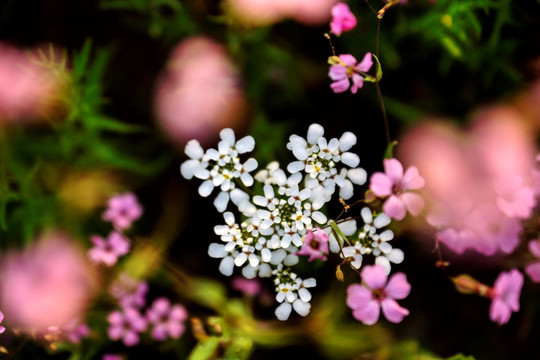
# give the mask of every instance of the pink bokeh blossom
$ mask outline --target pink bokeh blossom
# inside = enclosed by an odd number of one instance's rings
[[[353,29],[357,25],[357,20],[355,16],[351,11],[348,5],[345,3],[340,2],[333,7],[331,11],[332,16],[332,20],[330,24],[330,28],[332,32],[336,35],[341,35],[341,33],[349,31]]]
[[[332,81],[333,81],[330,86],[334,93],[341,93],[347,91],[350,86],[351,93],[356,94],[359,88],[363,88],[364,79],[361,73],[365,73],[369,71],[373,64],[371,53],[366,53],[364,57],[360,63],[358,63],[355,57],[349,54],[343,54],[338,56],[339,60],[338,64],[331,65],[328,74]]]
[[[98,264],[102,263],[107,266],[110,267],[116,264],[118,260],[118,258],[128,253],[130,248],[130,242],[124,235],[116,231],[112,231],[106,239],[96,235],[92,236],[91,240],[95,246],[88,251],[88,258],[94,263]]]
[[[323,261],[326,261],[329,250],[329,237],[327,233],[322,230],[317,226],[315,231],[309,230],[305,236],[303,241],[302,248],[296,252],[296,255],[305,256],[309,256],[308,261],[310,262],[316,259],[319,259]]]
[[[231,284],[232,288],[243,293],[248,296],[253,297],[260,293],[261,287],[260,280],[256,278],[254,279],[248,279],[242,276],[237,276],[232,279]]]
[[[51,326],[63,327],[68,325],[73,319],[83,318],[88,305],[97,287],[96,275],[92,266],[88,263],[84,254],[74,243],[73,239],[64,233],[58,232],[48,232],[41,237],[35,245],[23,252],[13,252],[4,257],[0,271],[0,303],[2,308],[9,316],[9,323],[13,326],[29,331],[44,332]]]
[[[107,222],[111,222],[117,230],[124,230],[130,228],[133,221],[139,219],[143,212],[143,208],[139,203],[136,196],[132,193],[124,193],[113,197],[108,200],[107,209],[102,215],[102,219]]]
[[[347,290],[347,304],[353,311],[353,317],[367,325],[373,325],[378,321],[381,308],[383,313],[387,320],[393,323],[398,323],[402,321],[404,317],[408,315],[409,311],[398,304],[396,300],[400,300],[405,298],[409,295],[411,287],[406,278],[405,273],[396,273],[387,282],[387,274],[383,267],[378,265],[372,266],[365,266],[361,273],[362,281],[365,286],[354,284],[350,285]]]
[[[507,323],[511,316],[512,312],[516,312],[520,310],[519,300],[524,280],[523,275],[518,270],[514,269],[510,271],[501,273],[496,280],[493,288],[492,301],[490,308],[490,319],[500,325]]]
[[[370,181],[370,190],[378,197],[383,198],[387,198],[384,203],[383,210],[388,216],[398,221],[403,219],[408,211],[414,216],[418,215],[424,206],[424,202],[421,196],[408,190],[420,190],[425,185],[425,181],[419,174],[418,169],[414,166],[409,167],[404,174],[402,165],[399,160],[393,158],[384,160],[384,167],[385,173],[377,172],[372,175]]]
[[[531,278],[535,282],[540,282],[540,239],[536,239],[538,240],[533,240],[528,243],[529,250],[538,260],[526,266],[525,271]]]
[[[107,320],[109,324],[108,333],[110,340],[122,340],[125,346],[131,347],[139,343],[139,333],[144,332],[147,327],[147,320],[141,315],[137,309],[131,308],[125,308],[121,311],[115,310],[108,315]]]
[[[147,311],[146,318],[152,327],[151,333],[153,338],[160,341],[166,340],[168,338],[177,339],[185,332],[184,322],[187,318],[187,310],[181,305],[177,304],[171,305],[169,299],[162,297],[155,300]]]
[[[117,299],[121,307],[126,308],[134,308],[138,309],[142,307],[146,304],[146,295],[149,289],[147,282],[143,281],[138,281],[123,272],[117,280],[112,283],[109,289],[109,293],[115,298]]]

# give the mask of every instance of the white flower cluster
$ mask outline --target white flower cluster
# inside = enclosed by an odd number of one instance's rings
[[[336,184],[340,189],[339,196],[346,200],[353,196],[353,184],[362,185],[366,182],[367,174],[363,168],[358,167],[360,159],[357,155],[348,151],[356,142],[356,136],[350,132],[346,132],[338,139],[333,137],[329,142],[324,136],[324,128],[318,124],[313,124],[308,128],[307,140],[295,134],[290,137],[287,146],[298,160],[288,164],[287,170],[293,174],[305,171],[305,184],[307,188],[312,189],[311,199],[315,209],[319,209],[324,203],[328,202],[335,191]],[[340,162],[352,168],[348,169],[344,168],[338,169],[337,166]]]
[[[364,225],[360,230],[356,238],[348,237],[353,245],[349,246],[343,247],[341,256],[349,257],[353,258],[351,265],[357,269],[361,268],[363,255],[373,255],[375,258],[375,263],[384,267],[387,274],[389,274],[391,269],[391,263],[399,264],[403,261],[404,257],[403,251],[399,249],[393,249],[389,243],[394,237],[394,233],[390,230],[385,230],[379,233],[380,229],[390,224],[391,220],[386,214],[382,213],[373,218],[372,210],[365,206],[361,211],[361,215]],[[353,231],[350,235],[354,234],[357,231]]]
[[[300,316],[305,316],[310,313],[311,306],[309,302],[312,297],[308,288],[315,287],[317,281],[313,278],[303,280],[300,278],[293,272],[288,269],[284,269],[280,264],[273,272],[275,289],[277,294],[275,299],[281,304],[275,309],[275,314],[278,319],[283,321],[287,320],[293,308]]]
[[[241,204],[249,200],[249,196],[243,191],[237,188],[234,180],[239,179],[245,186],[249,186],[253,185],[254,180],[250,173],[256,169],[258,165],[256,160],[251,158],[242,164],[238,155],[250,152],[254,149],[255,142],[252,136],[247,136],[236,142],[234,133],[232,129],[226,128],[220,132],[221,141],[218,144],[218,149],[209,149],[205,152],[197,140],[192,140],[187,143],[185,150],[186,154],[190,159],[182,163],[180,170],[185,179],[192,179],[194,176],[205,181],[199,186],[199,193],[202,197],[206,197],[210,195],[215,187],[219,187],[221,191],[214,201],[214,205],[219,212],[224,212],[228,205],[229,199],[240,208]]]

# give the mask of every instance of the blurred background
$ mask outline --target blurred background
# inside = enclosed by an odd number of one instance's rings
[[[309,357],[319,359],[439,359],[462,353],[478,359],[532,359],[540,356],[535,336],[540,330],[540,287],[527,280],[521,299],[521,309],[508,324],[499,327],[488,319],[489,300],[457,293],[442,271],[435,267],[434,232],[416,230],[414,222],[395,230],[398,236],[394,243],[407,254],[396,270],[406,273],[413,290],[402,305],[412,312],[399,326],[383,322],[369,328],[354,320],[344,302],[347,284],[358,280],[352,272],[345,273],[345,284],[333,280],[337,258],[323,264],[303,264],[298,272],[305,278],[317,273],[312,312],[307,318],[293,317],[285,324],[273,319],[273,284],[263,282],[260,297],[247,297],[231,287],[231,279],[218,273],[218,261],[207,256],[208,245],[217,239],[212,227],[224,220],[214,209],[211,199],[197,195],[198,182],[184,180],[179,173],[187,140],[198,139],[205,148],[216,146],[221,128],[232,127],[239,138],[250,133],[256,140],[255,156],[261,169],[274,159],[285,165],[293,159],[285,147],[291,133],[304,136],[310,123],[323,124],[327,137],[338,137],[345,131],[353,131],[359,139],[354,149],[368,173],[381,170],[386,141],[376,89],[369,83],[356,94],[334,94],[329,86],[327,58],[333,54],[324,33],[329,31],[331,0],[275,2],[266,9],[260,0],[152,0],[48,1],[4,0],[0,2],[0,245],[2,253],[31,248],[45,231],[60,230],[83,252],[91,246],[91,234],[107,235],[108,227],[100,218],[109,196],[128,191],[137,194],[145,214],[129,232],[134,250],[117,267],[91,274],[87,319],[94,336],[80,344],[53,349],[34,337],[22,339],[9,330],[0,339],[10,358],[92,359],[106,352],[120,352],[130,359],[159,355],[163,358],[223,358],[230,350],[240,358],[263,359]],[[540,1],[482,0],[411,0],[389,9],[381,23],[380,58],[384,73],[381,85],[393,139],[401,139],[420,124],[437,120],[466,133],[480,109],[509,108],[535,141],[540,120]],[[107,340],[105,318],[112,305],[102,292],[121,270],[149,281],[151,298],[163,293],[185,306],[190,316],[202,321],[203,333],[194,322],[179,341],[157,345],[148,341],[130,350]],[[375,52],[378,20],[364,0],[348,1],[359,22],[355,30],[332,39],[337,54],[350,53],[359,59],[367,52]],[[444,253],[456,274],[466,272],[491,285],[501,269],[519,265],[522,257],[459,257]],[[341,212],[339,202],[328,205],[329,218]],[[378,10],[385,2],[370,0],[371,5]]]

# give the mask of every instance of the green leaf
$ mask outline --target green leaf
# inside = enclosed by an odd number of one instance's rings
[[[94,129],[98,129],[122,134],[146,132],[147,128],[143,126],[139,125],[128,124],[107,116],[100,115],[98,116],[89,116],[85,118],[85,124]]]
[[[382,79],[383,73],[381,64],[378,58],[375,54],[372,54],[373,59],[375,60],[376,66],[376,76],[375,74],[376,81],[380,81]]]
[[[187,360],[205,360],[216,359],[219,342],[219,337],[211,336],[206,341],[202,341],[197,344],[192,351]]]
[[[476,359],[472,356],[468,356],[464,355],[461,353],[454,355],[446,359],[449,360],[474,360]]]
[[[385,159],[389,159],[394,157],[393,155],[393,151],[394,147],[398,144],[398,142],[394,140],[388,145],[385,151],[384,156]]]

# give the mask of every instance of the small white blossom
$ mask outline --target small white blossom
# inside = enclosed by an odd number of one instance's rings
[[[309,314],[311,306],[310,301],[312,297],[308,288],[315,287],[316,285],[316,280],[312,278],[304,280],[301,279],[294,273],[284,269],[280,264],[278,268],[273,271],[276,294],[276,300],[282,304],[278,306],[275,311],[275,315],[279,320],[284,321],[288,319],[292,309],[294,309],[299,315],[304,316]]]

